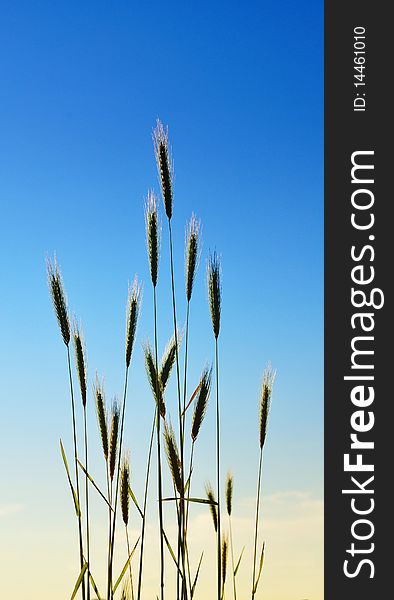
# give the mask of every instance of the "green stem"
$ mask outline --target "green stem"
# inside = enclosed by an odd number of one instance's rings
[[[171,280],[172,296],[173,314],[174,332],[176,352],[177,389],[178,395],[178,406],[179,424],[180,446],[181,473],[182,489],[182,495],[183,497],[185,484],[184,477],[184,446],[183,423],[181,401],[180,372],[179,362],[178,343],[177,329],[176,306],[174,274],[173,247],[171,220],[168,219],[169,234],[170,254]],[[184,537],[185,531],[185,519],[184,500],[182,496],[180,500],[180,523],[181,533],[178,537],[181,546],[182,564],[183,570],[182,591],[181,598],[187,600],[186,577],[185,548],[185,541]]]
[[[189,515],[190,499],[191,483],[192,471],[193,467],[194,449],[194,441],[192,442],[190,459],[189,476],[188,478],[189,484],[187,497],[186,516],[185,532],[186,546],[187,559],[188,573],[190,593],[190,598],[192,595],[192,584],[191,579],[190,564],[187,543],[187,535]]]
[[[111,542],[112,538],[111,534],[112,528],[111,519],[112,521],[111,508],[111,502],[112,504],[109,471],[108,458],[106,461],[106,469],[107,489],[108,501],[109,505],[108,524],[109,522],[108,529],[109,530],[108,537],[108,548],[107,571],[107,588],[108,594],[111,586],[110,578],[110,571],[111,549]],[[109,598],[109,595],[106,597]]]
[[[160,431],[161,416],[160,411],[160,405],[157,409],[156,427],[157,433],[158,469],[158,485],[159,507],[159,517],[160,539],[160,580],[161,600],[164,600],[164,556],[163,511],[162,488],[161,448]],[[156,377],[157,378],[156,385],[156,395],[159,402],[159,390],[158,353],[157,324],[157,313],[156,288],[154,285],[154,335],[155,355]]]
[[[67,353],[68,367],[70,390],[72,410],[73,441],[74,445],[74,460],[75,464],[76,486],[76,491],[79,507],[80,507],[79,477],[78,466],[77,440],[76,427],[75,407],[73,385],[71,367],[70,350],[67,344]],[[83,551],[82,526],[81,515],[79,510],[78,521],[79,540],[80,562],[81,570],[83,567],[84,562]],[[83,600],[85,600],[85,576],[82,582],[82,594]]]
[[[253,565],[252,591],[251,599],[254,600],[255,592],[254,587],[255,589],[256,566],[257,550],[258,532],[259,514],[260,498],[261,482],[262,464],[263,452],[263,448],[261,448],[260,451],[259,465],[258,476],[257,497],[256,506],[255,527],[254,542]]]
[[[150,474],[151,459],[153,444],[154,432],[156,427],[157,409],[156,407],[152,428],[150,439],[147,467],[145,482],[144,498],[143,507],[143,516],[141,534],[141,546],[140,555],[139,574],[138,583],[137,600],[140,600],[141,596],[142,577],[143,569],[144,542],[145,540],[146,518],[147,499],[148,493],[149,476]]]
[[[184,376],[183,399],[183,410],[182,412],[183,416],[182,423],[182,427],[183,441],[185,434],[185,425],[186,413],[185,415],[186,407],[187,385],[187,379],[188,357],[188,349],[189,327],[189,320],[190,306],[190,302],[188,302],[187,305],[186,319],[185,342],[185,355]]]
[[[217,589],[218,596],[218,600],[221,600],[221,533],[221,521],[220,498],[220,422],[219,399],[219,366],[218,343],[218,339],[216,336],[215,341],[215,349],[216,371],[216,420],[217,438],[216,442],[217,476],[217,494],[218,510],[217,514],[218,518],[217,531],[217,558],[218,568],[217,581],[218,591]]]
[[[131,594],[132,600],[134,600],[134,591],[132,574],[131,563],[131,559],[129,562],[129,572],[130,578]],[[126,527],[125,525],[126,533],[127,548],[128,554],[127,556],[129,559],[130,555],[130,547],[128,531],[127,525]]]
[[[84,407],[84,429],[85,451],[85,466],[86,470],[85,479],[85,488],[86,510],[86,531],[87,553],[88,570],[87,573],[87,600],[90,600],[90,581],[89,577],[90,573],[90,542],[89,519],[89,505],[88,482],[88,442],[87,425],[86,404]]]
[[[123,439],[124,428],[125,412],[127,393],[128,381],[128,373],[129,369],[126,365],[124,387],[122,411],[119,445],[118,458],[116,481],[114,501],[114,512],[112,522],[111,556],[110,561],[110,578],[108,592],[108,599],[113,598],[112,585],[112,571],[114,551],[115,532],[116,524],[117,501],[118,495],[120,475],[121,458]]]
[[[236,577],[234,571],[235,570],[234,555],[233,543],[232,528],[231,516],[229,514],[229,522],[230,542],[231,556],[232,564],[233,582],[233,586],[234,600],[236,600],[237,596],[236,591]]]

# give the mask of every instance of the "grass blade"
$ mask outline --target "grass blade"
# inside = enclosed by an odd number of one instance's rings
[[[258,585],[261,575],[264,561],[265,545],[265,541],[263,544],[260,560],[259,569],[258,574],[256,580],[254,584],[253,593],[255,594],[257,590]]]
[[[99,592],[96,584],[91,573],[89,571],[89,576],[93,589],[97,596],[97,600],[103,600]]]
[[[197,582],[199,575],[201,565],[204,553],[203,551],[202,553],[199,562],[195,577],[191,590],[191,598],[193,598]]]
[[[183,579],[183,574],[180,568],[174,552],[169,541],[167,536],[163,530],[163,536],[166,543],[167,547],[174,562],[177,568],[177,569]]]
[[[72,483],[68,465],[66,456],[63,445],[61,439],[60,440],[60,445],[63,462],[66,470],[67,476],[73,497],[75,509],[78,518],[81,514],[78,498],[76,492]]]
[[[236,566],[234,570],[234,576],[236,576],[240,566],[241,561],[245,548],[245,546],[244,545],[241,552]]]
[[[205,504],[215,506],[219,505],[218,504],[214,499],[202,498],[191,498],[169,497],[163,499],[163,503],[165,501],[173,501],[184,500],[185,502],[189,502]]]
[[[127,570],[132,557],[138,545],[140,538],[138,538],[136,543],[127,560],[112,590],[113,594],[115,594],[115,592],[122,580]]]
[[[130,486],[129,486],[128,490],[131,498],[141,517],[142,518],[144,518],[144,514],[140,508],[137,500]]]
[[[88,566],[87,562],[85,562],[82,568],[78,578],[75,585],[73,592],[71,596],[71,600],[73,600],[75,597],[82,583],[84,576],[85,573],[88,567]]]
[[[194,399],[199,391],[201,387],[201,380],[200,382],[193,393],[190,399],[183,412],[182,411],[182,416],[184,416],[186,412],[193,402]]]
[[[77,459],[78,464],[81,469],[95,488],[100,495],[106,503],[109,508],[113,511],[113,509],[107,499],[101,491],[97,484],[95,482],[91,475],[89,474],[81,462]]]

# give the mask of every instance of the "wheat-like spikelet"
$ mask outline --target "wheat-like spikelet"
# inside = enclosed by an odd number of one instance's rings
[[[261,392],[260,403],[260,448],[263,448],[266,437],[267,425],[272,393],[273,384],[275,379],[276,374],[275,370],[274,372],[269,364],[264,372],[263,377]]]
[[[210,257],[208,263],[208,270],[207,274],[208,284],[208,294],[210,311],[214,335],[216,339],[218,338],[220,329],[221,305],[221,267],[220,260],[215,251]]]
[[[86,355],[85,346],[82,333],[78,325],[74,325],[73,337],[75,356],[76,366],[80,388],[82,403],[84,407],[86,406],[87,396],[86,373]]]
[[[102,445],[103,452],[105,460],[107,461],[109,453],[108,432],[107,412],[105,404],[105,396],[103,386],[98,377],[96,375],[96,381],[94,385],[94,393],[96,406],[96,410],[98,423]]]
[[[195,401],[193,416],[192,421],[191,435],[193,442],[195,442],[199,433],[202,423],[206,413],[211,388],[212,368],[206,367],[203,372],[200,381],[199,389],[197,397]]]
[[[226,506],[228,515],[231,516],[232,510],[233,488],[233,476],[230,472],[227,474],[226,485]]]
[[[226,580],[227,570],[228,546],[228,540],[227,535],[223,535],[222,546],[222,584],[223,588]]]
[[[149,381],[152,392],[162,418],[165,418],[166,411],[161,381],[157,379],[157,374],[156,370],[155,363],[150,345],[147,343],[144,347],[145,366]]]
[[[159,249],[159,242],[160,230],[158,213],[157,208],[157,202],[153,191],[149,191],[145,209],[145,213],[146,233],[148,254],[150,269],[152,283],[154,288],[157,286],[158,271]]]
[[[214,492],[212,487],[210,483],[208,482],[205,487],[206,494],[207,498],[210,502],[209,506],[215,531],[216,532],[217,532],[218,522],[217,511],[217,507]]]
[[[127,305],[126,328],[126,366],[129,367],[131,359],[134,344],[141,299],[141,288],[137,278],[135,278],[133,285],[129,287]]]
[[[155,153],[158,171],[161,187],[163,200],[167,217],[170,220],[172,216],[173,192],[173,168],[168,141],[168,127],[165,131],[161,121],[157,119],[157,125],[154,131],[153,136]]]
[[[199,257],[200,233],[200,223],[196,218],[193,213],[189,222],[186,233],[186,258],[185,262],[186,270],[186,293],[187,301],[190,302],[192,294],[196,271]]]
[[[178,331],[176,339],[174,334],[167,345],[161,360],[159,375],[160,382],[163,390],[164,391],[168,382],[171,372],[176,360],[176,350],[177,352],[176,341],[178,344],[178,351],[181,341],[181,333]]]
[[[174,431],[171,423],[165,423],[163,435],[164,437],[166,454],[172,477],[176,488],[179,494],[183,497],[183,489],[181,471],[181,463],[178,450]]]
[[[70,325],[68,313],[66,294],[65,294],[63,282],[59,268],[55,258],[53,264],[47,259],[47,272],[49,289],[55,312],[63,340],[66,346],[68,346],[70,341]]]
[[[111,412],[111,427],[110,432],[109,455],[109,470],[110,476],[111,482],[114,477],[117,455],[119,436],[119,431],[120,409],[119,405],[116,399],[114,399]]]
[[[120,489],[120,502],[122,514],[123,521],[126,526],[128,525],[129,517],[129,509],[130,497],[129,493],[130,479],[130,463],[128,455],[125,455],[123,459],[121,470]]]

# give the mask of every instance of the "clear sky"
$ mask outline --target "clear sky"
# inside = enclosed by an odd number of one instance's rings
[[[44,259],[56,252],[63,273],[71,311],[81,319],[87,344],[90,383],[97,372],[104,376],[108,398],[121,393],[123,382],[124,314],[128,283],[136,272],[144,285],[143,308],[132,367],[125,442],[131,451],[133,486],[141,497],[148,433],[154,409],[144,370],[141,343],[152,336],[152,302],[145,243],[143,204],[149,187],[158,190],[151,135],[157,116],[169,126],[176,175],[173,218],[179,322],[185,315],[183,260],[184,227],[193,210],[203,223],[203,248],[191,311],[191,387],[214,352],[205,285],[206,257],[211,248],[221,253],[223,268],[223,310],[220,346],[223,446],[223,473],[231,467],[235,481],[235,534],[237,551],[247,545],[239,577],[240,590],[249,590],[253,511],[258,457],[258,398],[263,368],[269,360],[278,371],[265,454],[262,516],[267,555],[263,581],[256,600],[322,600],[323,349],[323,3],[305,1],[211,2],[55,1],[2,1],[0,24],[0,124],[1,282],[0,343],[2,432],[0,442],[0,576],[4,598],[50,600],[69,597],[78,572],[76,524],[58,447],[60,435],[71,457],[71,424],[64,349],[48,297]],[[196,541],[195,556],[206,547],[198,599],[206,598],[212,584],[214,541],[205,507],[193,509],[191,530]],[[205,480],[214,478],[214,415],[212,402],[196,453],[195,495],[203,493]],[[159,288],[159,342],[162,349],[171,333],[167,228],[163,222]],[[145,598],[153,598],[158,590],[155,549],[157,545],[156,510],[151,511],[149,534],[150,545]],[[88,400],[93,474],[101,482],[104,476],[91,393]],[[107,518],[98,499],[93,508],[96,565],[103,566],[102,542]],[[170,386],[167,400],[175,419],[175,392]],[[133,514],[132,536],[138,535],[138,516]],[[151,500],[154,509],[156,484],[152,479]],[[169,508],[166,514],[168,531],[172,534]],[[174,573],[168,558],[169,586]]]

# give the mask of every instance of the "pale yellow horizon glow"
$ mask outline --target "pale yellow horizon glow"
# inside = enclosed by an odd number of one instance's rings
[[[287,491],[264,497],[261,514],[262,536],[266,541],[266,558],[260,586],[254,600],[323,600],[323,502],[309,493],[297,491]],[[3,547],[2,566],[2,595],[16,600],[61,600],[69,598],[77,575],[76,544],[74,527],[65,528],[64,523],[59,521],[59,530],[43,530],[41,539],[37,539],[37,531],[34,527],[24,532],[24,539],[7,539],[7,545]],[[215,538],[209,511],[199,506],[192,510],[189,529],[191,544],[190,556],[191,568],[194,574],[200,554],[204,550],[200,579],[194,596],[195,600],[216,599],[215,559],[216,555]],[[233,519],[233,531],[236,562],[243,545],[246,547],[237,578],[238,600],[246,600],[250,597],[253,531],[255,501],[251,498],[238,499]],[[156,523],[153,513],[147,529],[143,595],[141,600],[153,600],[159,592],[159,549]],[[101,574],[105,574],[105,517],[92,537],[92,562],[97,570],[101,566]],[[173,600],[175,596],[175,565],[167,552],[166,567],[166,599]],[[0,506],[0,526],[4,519],[17,520],[24,510],[24,506]],[[116,574],[120,571],[126,558],[124,531],[120,526],[118,532],[118,546],[122,555],[117,559]],[[173,519],[167,518],[167,535],[176,548],[176,533]],[[134,517],[129,533],[132,545],[140,534],[138,523]],[[231,578],[227,578],[225,600],[232,600],[233,594]],[[96,572],[95,577],[100,590],[104,590],[105,577]],[[134,578],[138,570],[138,551],[133,559]],[[224,530],[228,529],[227,515],[223,515]]]

